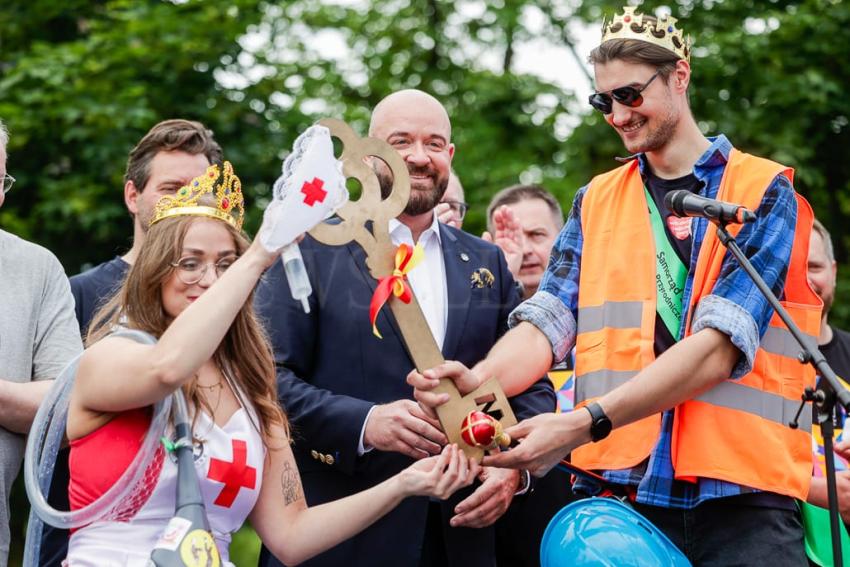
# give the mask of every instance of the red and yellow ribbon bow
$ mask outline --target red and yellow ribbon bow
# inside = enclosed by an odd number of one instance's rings
[[[424,249],[418,244],[412,248],[403,242],[397,249],[395,257],[395,268],[392,275],[380,278],[371,300],[369,313],[374,335],[379,338],[383,338],[376,326],[376,321],[379,311],[393,294],[405,303],[409,303],[412,297],[412,292],[407,280],[407,274],[423,259]]]

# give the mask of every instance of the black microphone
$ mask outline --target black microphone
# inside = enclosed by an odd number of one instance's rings
[[[752,222],[756,220],[755,214],[743,206],[698,196],[686,190],[676,190],[668,193],[664,200],[666,207],[677,217],[700,217],[723,223],[735,223],[740,224]]]

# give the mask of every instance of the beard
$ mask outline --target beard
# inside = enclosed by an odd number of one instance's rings
[[[411,180],[409,200],[403,212],[406,216],[418,216],[433,210],[445,193],[448,183],[448,174],[441,176],[433,167],[416,167],[408,164],[408,170],[411,175],[426,175],[431,179],[431,183],[422,183]],[[379,182],[382,199],[386,199],[392,193],[393,179],[390,169],[384,164],[375,166],[375,172]]]
[[[629,141],[621,134],[621,138],[627,150],[633,154],[660,151],[672,139],[679,121],[679,115],[671,108],[666,115],[658,118],[659,122],[655,125],[650,124],[649,120],[647,120],[647,131],[643,139]]]

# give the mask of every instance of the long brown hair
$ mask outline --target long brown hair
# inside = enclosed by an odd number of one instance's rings
[[[182,254],[184,238],[192,224],[206,217],[188,216],[178,216],[160,220],[150,228],[136,260],[130,269],[120,289],[93,317],[85,343],[90,345],[107,335],[118,325],[147,332],[159,339],[171,322],[162,302],[162,284],[174,273],[172,263],[177,262]],[[252,292],[239,312],[213,355],[215,361],[223,371],[232,375],[253,406],[259,418],[260,432],[268,444],[271,425],[281,425],[288,432],[288,423],[285,415],[278,403],[274,357],[270,342],[254,311]],[[196,410],[202,406],[211,416],[214,412],[198,391],[197,384],[194,379],[184,386],[187,397]],[[241,256],[250,244],[244,234],[222,221],[210,221],[222,223],[231,235]]]

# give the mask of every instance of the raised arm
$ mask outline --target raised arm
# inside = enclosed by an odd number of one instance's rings
[[[116,412],[150,405],[167,396],[196,374],[204,362],[210,359],[263,272],[276,256],[268,252],[256,240],[250,247],[232,266],[173,321],[154,346],[141,345],[127,339],[107,337],[89,348],[81,360],[74,395],[78,406],[91,411]]]

